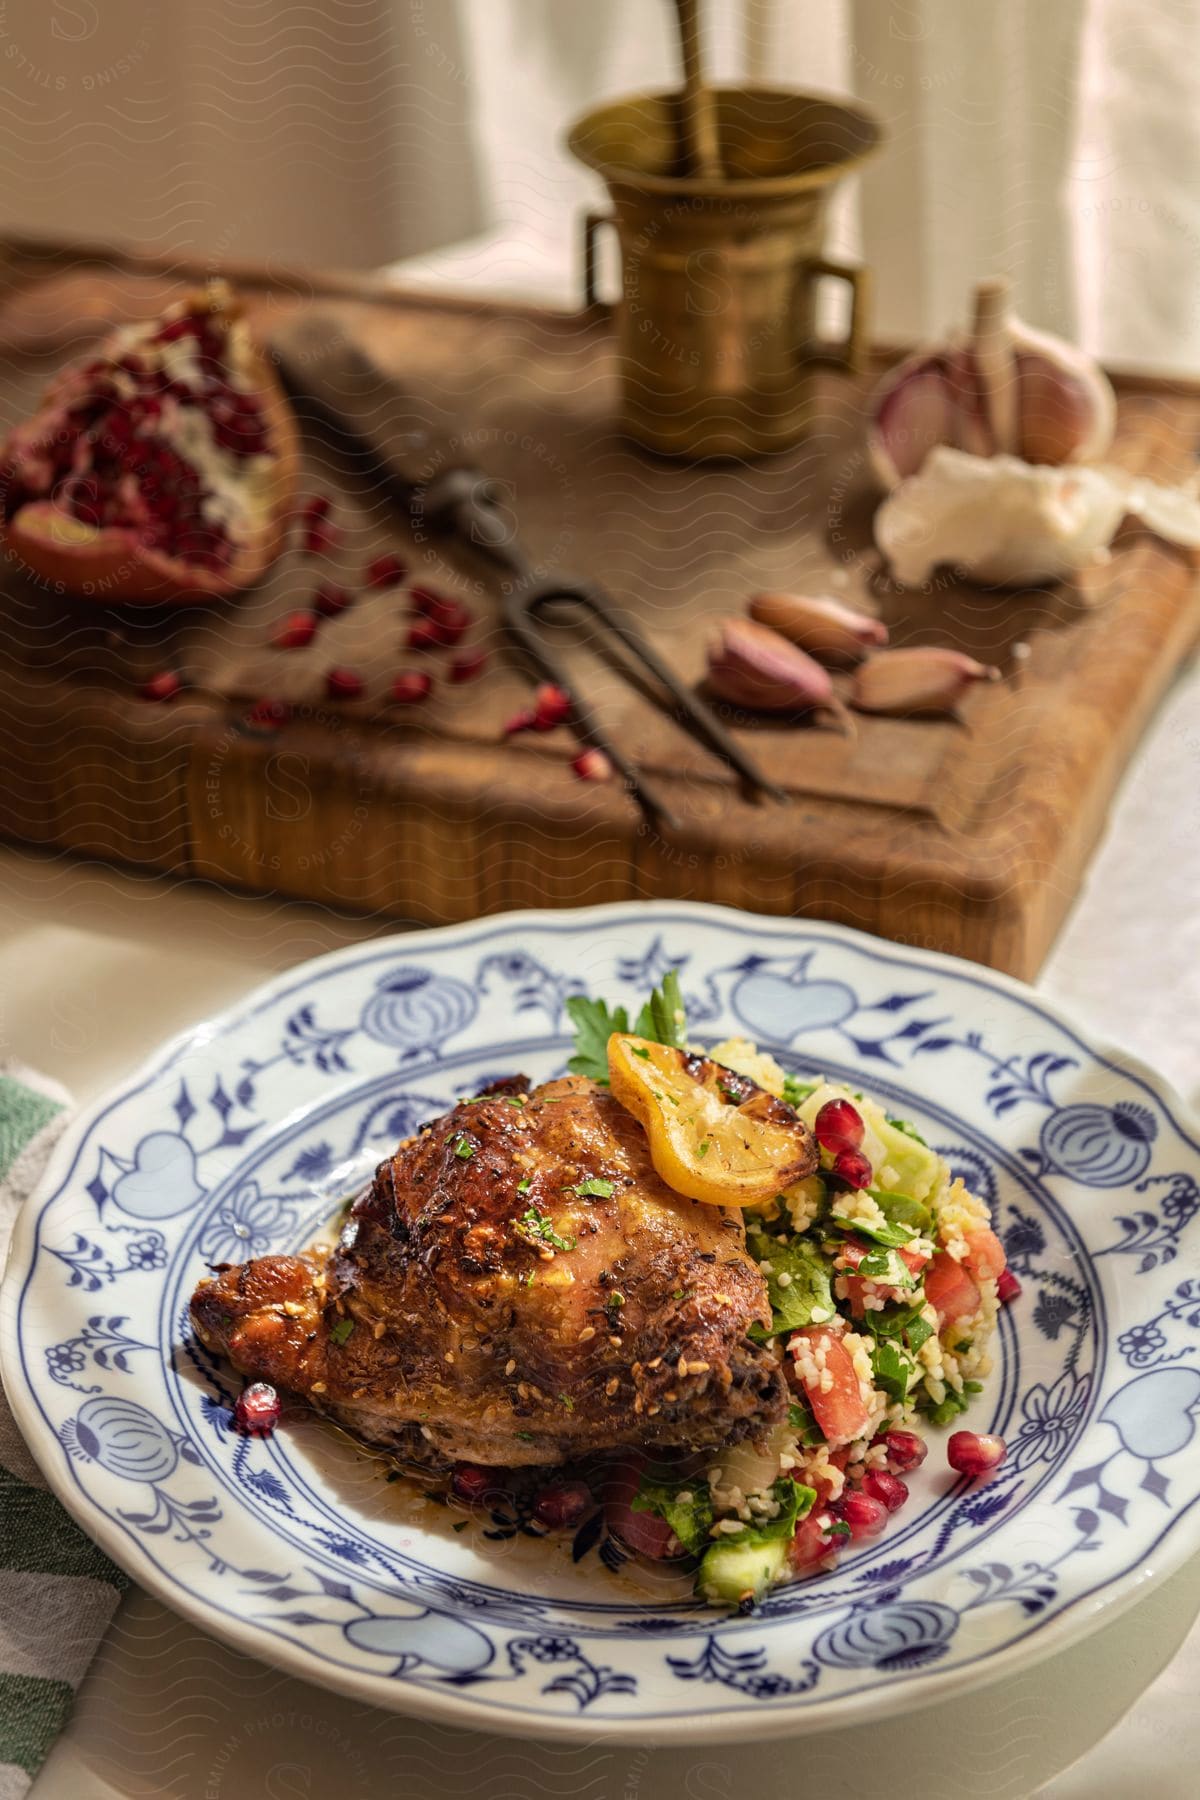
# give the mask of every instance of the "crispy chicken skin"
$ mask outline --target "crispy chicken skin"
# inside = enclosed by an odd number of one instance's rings
[[[245,1374],[304,1396],[356,1435],[431,1468],[462,1459],[489,1465],[555,1464],[613,1445],[699,1446],[731,1441],[784,1415],[785,1387],[774,1361],[746,1337],[751,1325],[771,1323],[764,1278],[746,1252],[742,1216],[678,1196],[656,1176],[642,1128],[605,1089],[573,1076],[530,1091],[523,1077],[504,1083],[426,1126],[378,1167],[372,1186],[355,1201],[327,1266],[314,1258],[273,1256],[221,1269],[194,1293],[190,1312],[199,1339]]]

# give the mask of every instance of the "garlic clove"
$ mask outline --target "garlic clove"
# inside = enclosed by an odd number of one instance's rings
[[[901,716],[930,716],[952,712],[960,699],[976,682],[1000,680],[1000,671],[957,651],[936,647],[917,647],[882,651],[869,658],[855,673],[851,703],[861,711]]]
[[[751,619],[769,627],[822,662],[838,665],[857,663],[868,649],[886,644],[889,632],[883,622],[857,609],[830,597],[813,597],[781,592],[764,592],[752,596],[748,604]]]
[[[829,710],[849,728],[844,706],[835,696],[828,672],[808,654],[759,621],[730,616],[720,622],[707,647],[708,680],[714,694],[736,706],[771,712],[795,712],[813,709]]]
[[[868,450],[878,479],[889,489],[921,468],[931,450],[938,444],[980,455],[1015,454],[1032,463],[1057,465],[1090,461],[1107,453],[1117,425],[1113,388],[1094,360],[1064,340],[1028,327],[1012,313],[1010,284],[999,277],[976,286],[972,331],[943,345],[917,351],[884,377],[869,402]]]
[[[881,505],[875,517],[875,538],[898,583],[907,587],[923,585],[939,565],[952,565],[960,575],[994,586],[1031,585],[1062,578],[1104,555],[1126,509],[1126,499],[1107,475],[1091,468],[1031,465],[1009,456],[981,458],[941,446],[928,457],[920,472],[902,483]]]

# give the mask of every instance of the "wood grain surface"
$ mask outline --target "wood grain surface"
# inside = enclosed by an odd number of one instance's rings
[[[896,643],[951,643],[1003,668],[1006,680],[971,694],[958,721],[860,719],[854,739],[809,720],[731,719],[790,802],[758,805],[668,717],[656,695],[622,678],[568,618],[554,636],[609,728],[670,794],[680,829],[651,832],[619,788],[576,779],[569,731],[504,739],[503,722],[528,701],[531,682],[500,634],[494,576],[408,527],[387,497],[359,485],[314,421],[305,422],[305,492],[330,494],[342,542],[319,558],[292,547],[256,592],[208,609],[111,608],[50,593],[8,562],[2,576],[0,831],[21,840],[396,917],[439,923],[515,907],[649,897],[706,899],[771,913],[815,915],[973,958],[1027,977],[1035,973],[1078,887],[1115,785],[1144,725],[1200,629],[1192,564],[1142,533],[1125,532],[1108,564],[1046,591],[983,592],[944,576],[920,594],[898,591],[881,572],[869,538],[873,497],[861,447],[861,393],[831,376],[819,431],[795,452],[756,464],[684,466],[653,459],[613,432],[614,371],[607,317],[390,294],[365,284],[243,269],[249,310],[264,334],[317,305],[388,372],[412,418],[497,480],[539,567],[570,569],[605,585],[688,678],[700,680],[708,625],[763,586],[839,594],[882,614]],[[193,271],[169,260],[16,245],[0,258],[0,399],[4,425],[27,414],[48,377],[112,318],[152,316]],[[477,619],[470,642],[490,651],[485,677],[463,687],[446,682],[447,654],[408,651],[405,591],[364,594],[302,651],[272,648],[272,631],[326,579],[360,593],[363,566],[384,548],[400,551],[414,581],[462,596]],[[1167,481],[1192,468],[1200,426],[1200,396],[1189,387],[1121,380],[1117,461]],[[436,676],[430,702],[402,710],[387,703],[392,674],[417,666]],[[139,698],[139,684],[165,666],[185,676],[187,692],[165,707]],[[331,704],[324,697],[327,670],[353,666],[368,683],[362,702]],[[274,733],[247,725],[247,705],[266,695],[292,703],[292,721]]]

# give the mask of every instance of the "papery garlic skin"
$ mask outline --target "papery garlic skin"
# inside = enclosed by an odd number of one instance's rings
[[[875,539],[900,586],[922,586],[939,565],[947,564],[976,581],[995,586],[1035,585],[1063,577],[1102,557],[1128,507],[1124,494],[1103,472],[1087,468],[1031,465],[1011,456],[978,457],[942,446],[930,453],[919,473],[902,483],[881,505],[875,517]]]
[[[869,401],[868,449],[875,474],[886,489],[920,470],[928,454],[940,444],[982,456],[1012,454],[1034,464],[1086,463],[1104,456],[1112,444],[1116,423],[1116,400],[1111,384],[1094,360],[1064,340],[1031,329],[1012,313],[1010,284],[999,278],[977,285],[972,331],[914,353],[884,377]]]

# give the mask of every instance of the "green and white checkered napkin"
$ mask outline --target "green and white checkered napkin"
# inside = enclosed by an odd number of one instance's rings
[[[19,1800],[67,1720],[76,1690],[107,1628],[127,1580],[71,1520],[50,1492],[19,1434],[0,1389],[0,1800]],[[9,1241],[20,1207],[35,1186],[66,1119],[69,1096],[55,1084],[21,1067],[0,1063],[0,1268],[6,1260]]]

